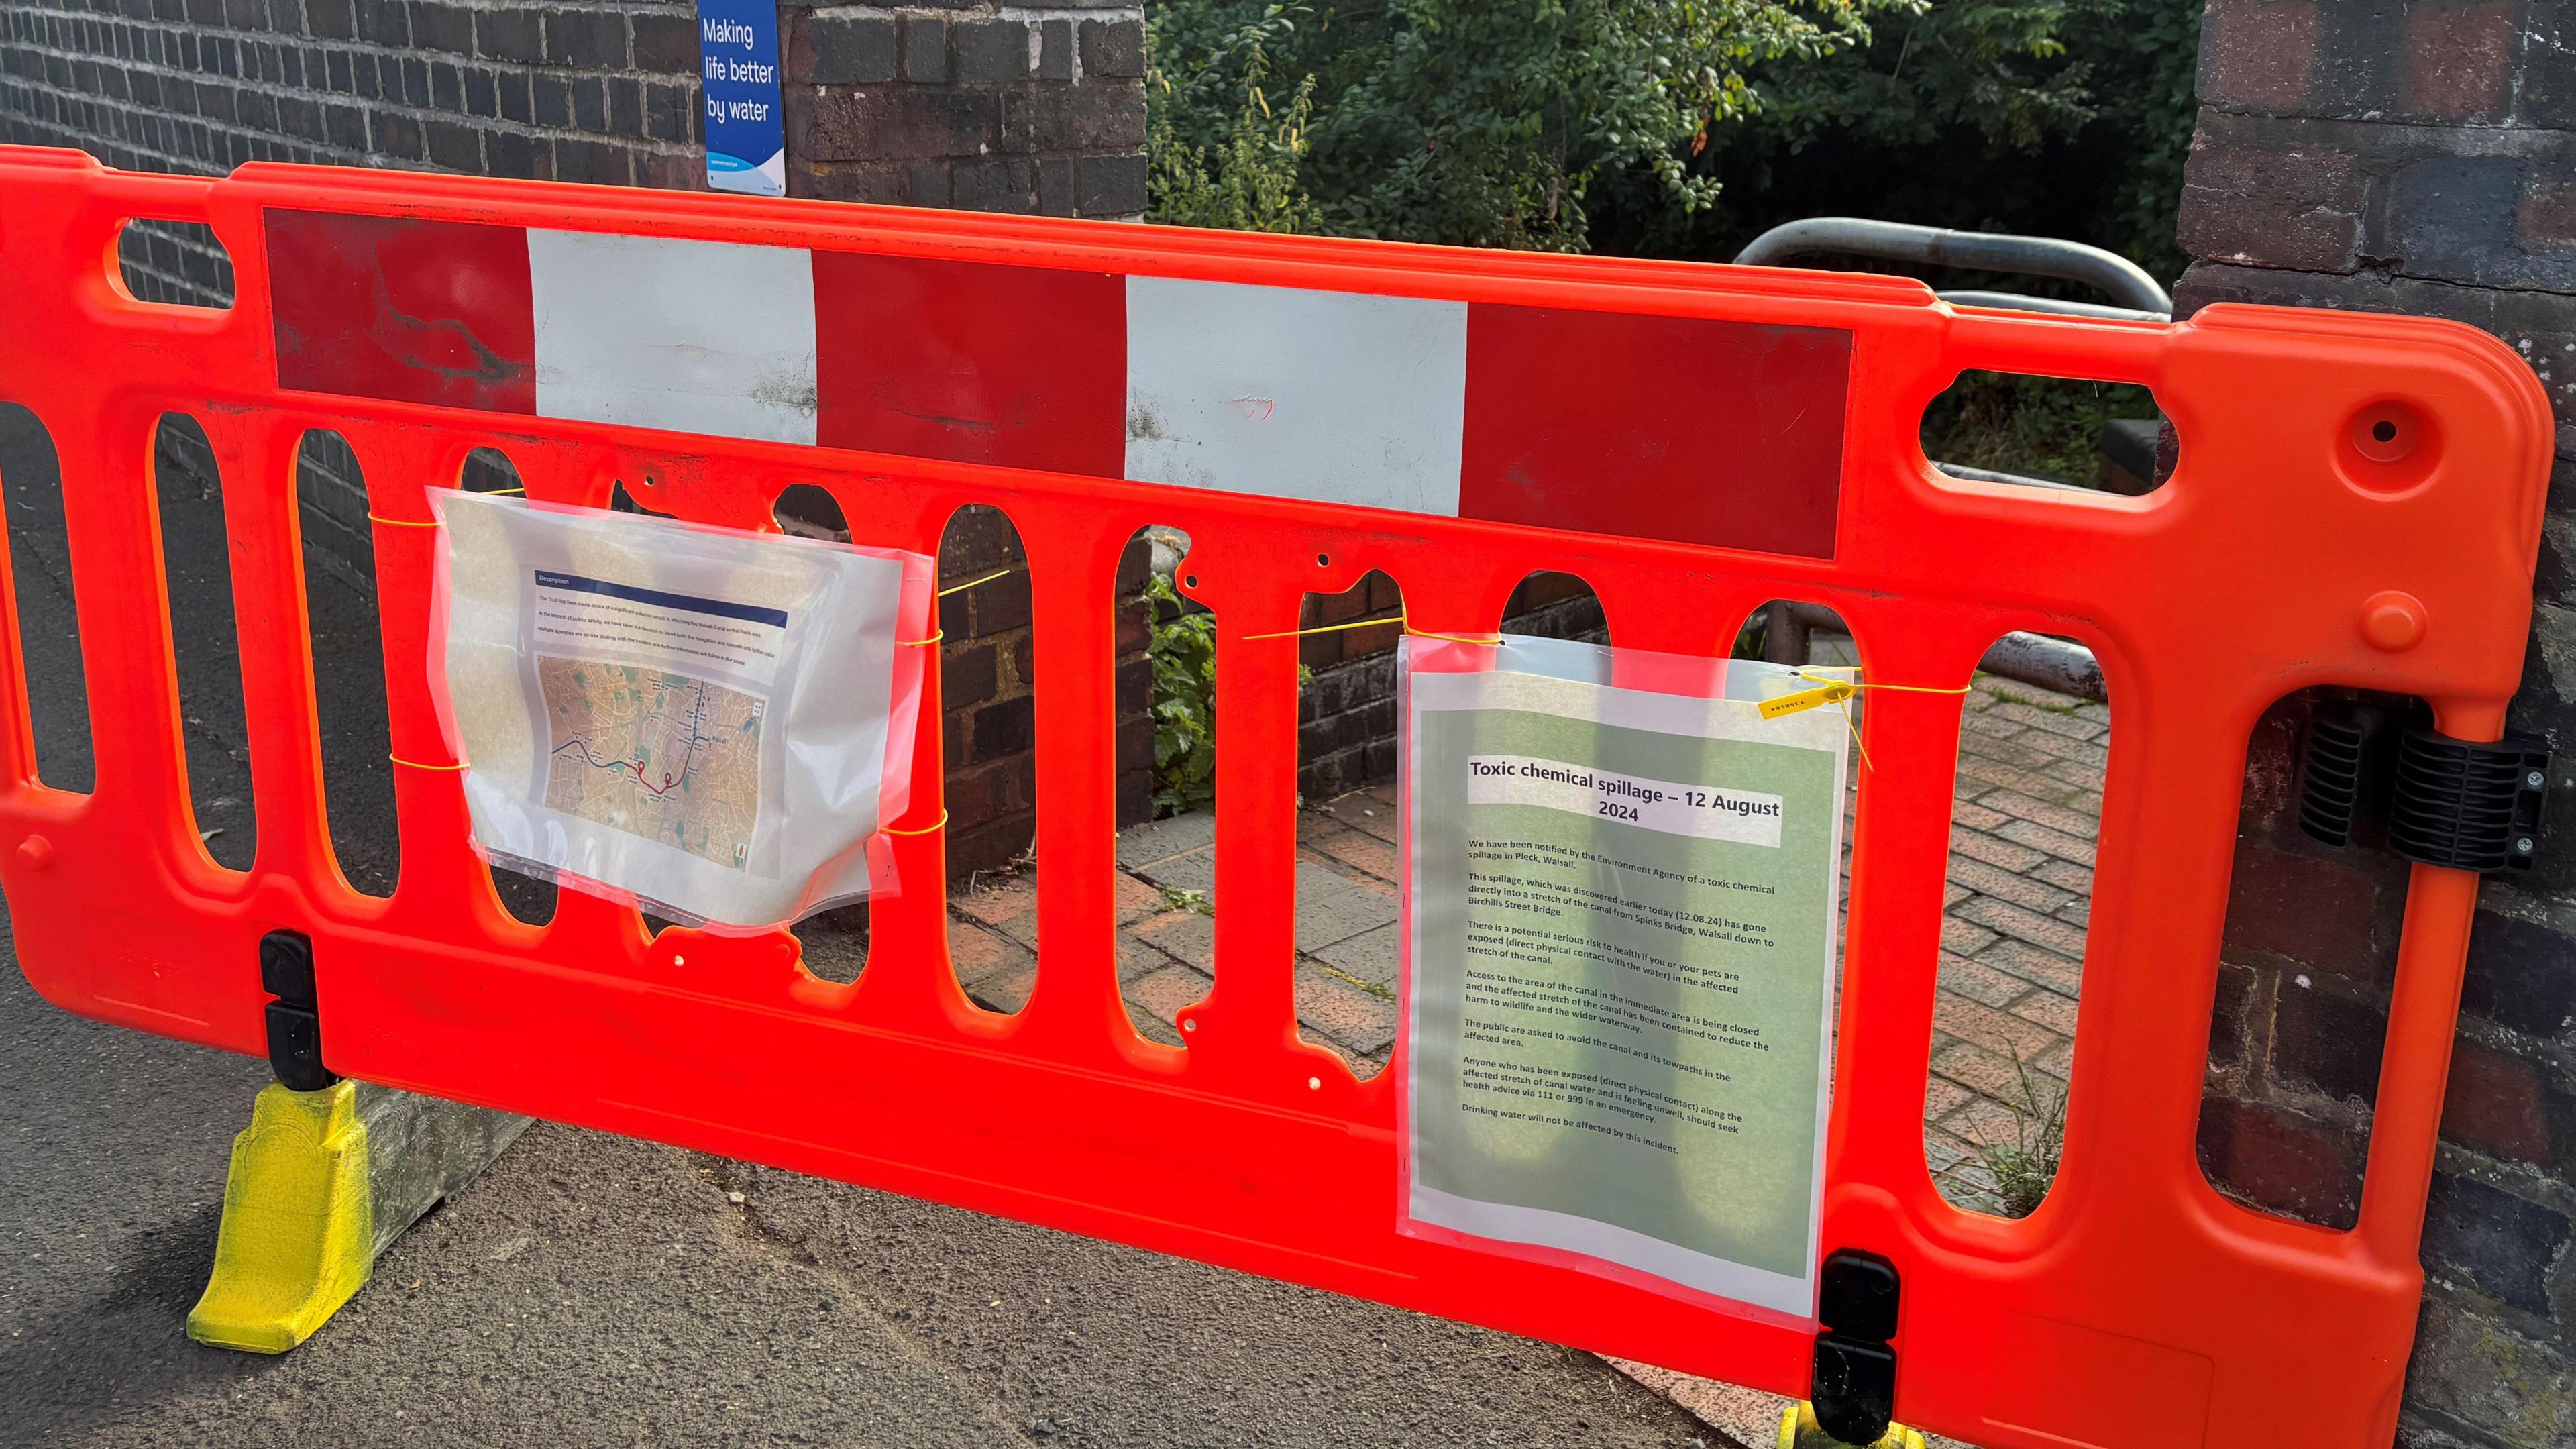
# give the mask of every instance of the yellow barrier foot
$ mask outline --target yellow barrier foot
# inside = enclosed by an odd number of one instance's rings
[[[268,1354],[286,1353],[312,1335],[370,1279],[373,1261],[437,1203],[461,1191],[517,1137],[531,1119],[357,1082],[340,1081],[318,1090],[296,1091],[275,1083],[260,1090],[249,1127],[235,1141],[211,1280],[186,1325],[191,1338],[211,1346]]]
[[[207,1288],[186,1322],[189,1337],[203,1344],[265,1354],[286,1353],[312,1334],[369,1279],[375,1236],[366,1125],[359,1118],[356,1084],[344,1081],[318,1091],[297,1092],[272,1082],[255,1100],[252,1122],[235,1140],[212,1273]]]
[[[1777,1449],[1843,1449],[1845,1442],[1826,1433],[1816,1418],[1812,1404],[1802,1402],[1784,1409]],[[1863,1449],[1926,1449],[1925,1439],[1920,1432],[1901,1425],[1891,1424],[1883,1437]]]

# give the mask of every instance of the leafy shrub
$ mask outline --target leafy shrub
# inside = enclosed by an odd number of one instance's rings
[[[1153,674],[1152,716],[1154,727],[1154,802],[1158,817],[1211,808],[1215,792],[1215,615],[1188,603],[1177,594],[1167,577],[1153,576],[1146,591],[1156,615],[1147,646]]]

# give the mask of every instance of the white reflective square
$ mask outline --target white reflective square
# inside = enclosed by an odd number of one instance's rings
[[[1128,279],[1126,476],[1134,480],[1455,516],[1458,509],[1468,308],[1460,302],[1134,276]]]
[[[812,445],[815,441],[818,394],[811,255],[804,249],[531,229],[528,238],[535,330],[537,412],[544,416]]]

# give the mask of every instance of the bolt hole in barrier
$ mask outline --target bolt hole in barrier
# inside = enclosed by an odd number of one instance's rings
[[[231,257],[211,228],[202,222],[134,218],[120,228],[117,240],[117,277],[125,293],[134,300],[151,304],[228,311],[235,300],[235,276]]]
[[[51,789],[86,793],[93,785],[91,726],[79,620],[73,602],[59,456],[51,435],[33,411],[14,403],[0,403],[0,508],[5,508],[5,561],[11,580],[8,602],[14,611],[14,635],[28,695],[32,757],[24,763]]]
[[[150,453],[180,706],[185,727],[186,765],[194,828],[212,861],[231,870],[247,870],[254,859],[256,834],[221,471],[204,429],[186,414],[164,414],[157,422]]]
[[[2418,408],[2404,401],[2382,400],[2355,411],[2336,451],[2344,476],[2357,488],[2372,494],[2396,494],[2411,491],[2429,478],[2440,459],[2443,443],[2439,426]]]
[[[2079,488],[2120,495],[2148,494],[2159,488],[2178,463],[2181,443],[2149,387],[2107,381],[1966,370],[1924,409],[1919,437],[1926,456],[1945,470],[1984,480]]]
[[[1869,697],[1815,1254],[1872,1253],[1902,1278],[1891,1337],[1896,1417],[1994,1449],[2387,1444],[2417,1315],[2421,1227],[2475,877],[2435,866],[2413,871],[2359,1214],[2345,1236],[2228,1205],[2192,1162],[2229,894],[2214,862],[2235,828],[2248,731],[2281,695],[2332,680],[2435,701],[2446,734],[2492,740],[2520,676],[2552,429],[2538,383],[2491,337],[2423,319],[2213,305],[2175,325],[1954,310],[1906,279],[1475,252],[267,165],[218,180],[113,174],[72,153],[0,150],[0,333],[45,344],[0,352],[0,392],[41,416],[57,442],[102,793],[73,796],[35,781],[24,688],[0,691],[0,873],[20,965],[46,997],[103,1020],[243,1053],[264,1050],[256,943],[277,929],[311,938],[330,1068],[360,1079],[833,1176],[1809,1398],[1820,1324],[1784,1308],[1766,1317],[1590,1269],[1399,1232],[1399,1072],[1358,1081],[1296,1021],[1297,645],[1301,600],[1386,573],[1423,628],[1489,630],[1534,570],[1581,576],[1632,649],[1709,656],[1764,599],[1809,600],[1841,614],[1884,682],[1958,683],[2001,632],[2076,635],[2093,647],[2124,708],[2103,797],[2064,1162],[2041,1210],[2017,1222],[1952,1206],[1926,1171],[1923,1135],[1963,702],[1929,693]],[[286,622],[336,608],[295,528],[338,527],[322,489],[299,511],[289,453],[311,431],[336,433],[364,467],[366,512],[417,523],[473,445],[505,445],[539,499],[600,505],[613,495],[699,523],[765,529],[786,486],[830,488],[860,543],[931,553],[962,506],[1003,509],[1026,556],[1041,923],[1046,965],[1017,1015],[977,1008],[948,965],[972,895],[935,823],[945,752],[921,736],[899,893],[871,902],[866,970],[849,986],[799,970],[787,935],[645,934],[631,910],[570,893],[542,932],[493,910],[453,778],[396,774],[399,867],[332,869],[351,809],[317,810],[315,695],[382,708],[405,752],[438,741],[424,670],[432,540],[359,518],[380,684],[340,685],[329,638]],[[1190,535],[1175,592],[1218,610],[1215,976],[1175,1020],[1187,1051],[1139,1040],[1120,1005],[1117,579],[1139,529],[1164,522]],[[191,847],[167,620],[130,602],[161,586],[141,441],[163,412],[198,418],[221,457],[233,576],[241,649],[262,847],[245,877],[208,868]],[[1974,370],[2149,386],[2191,448],[2155,495],[2130,500],[1940,478],[1923,460],[1921,404]],[[101,271],[126,218],[202,220],[230,243],[242,301],[222,314],[125,302]],[[2394,399],[2421,415],[2406,487],[2360,489],[2344,456],[2357,412]]]

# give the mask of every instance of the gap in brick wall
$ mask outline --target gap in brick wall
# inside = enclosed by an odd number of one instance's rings
[[[2112,734],[2111,707],[1980,671],[1962,701],[1924,1123],[1926,1159],[1942,1195],[1956,1206],[2011,1218],[2034,1212],[2056,1179],[2072,1072],[2095,863]],[[1843,636],[1820,628],[1812,637],[1817,662],[1856,663]]]
[[[2417,699],[2341,689],[2312,689],[2280,699],[2259,719],[2250,738],[2208,1049],[2209,1078],[2197,1134],[2197,1158],[2213,1186],[2234,1200],[2265,1212],[2340,1230],[2356,1224],[2410,872],[2409,864],[2387,849],[2385,793],[2365,787],[2347,816],[2331,761],[2349,741],[2368,740],[2362,779],[2385,778],[2379,751],[2393,749],[2396,731],[2431,718]],[[2326,752],[2310,819],[2341,845],[2303,828],[2312,739]]]
[[[551,921],[560,902],[556,883],[493,864],[488,870],[505,912],[525,925],[542,926]],[[457,485],[463,492],[516,494],[524,488],[523,479],[507,453],[495,447],[485,446],[470,450],[460,469]]]
[[[197,833],[210,858],[229,869],[247,870],[254,860],[256,835],[243,690],[220,469],[202,426],[192,417],[172,412],[158,419],[152,451],[154,500],[158,516],[189,795]]]
[[[989,505],[967,505],[955,511],[944,526],[938,548],[941,720],[949,891],[954,917],[950,924],[952,965],[968,997],[987,1010],[1013,1014],[1023,1007],[1035,985],[1040,864],[1034,851],[1038,793],[1034,746],[1036,707],[1030,580],[1025,546],[1010,516]]]
[[[1363,1080],[1385,1068],[1396,1032],[1397,911],[1394,854],[1398,816],[1392,788],[1398,746],[1395,649],[1403,630],[1403,595],[1394,578],[1374,570],[1341,594],[1307,594],[1300,610],[1301,629],[1376,620],[1362,627],[1306,635],[1300,645],[1300,840],[1295,875],[1295,1003],[1301,1038],[1334,1049]]]
[[[5,503],[5,537],[18,637],[29,695],[27,702],[38,778],[50,788],[87,792],[94,782],[92,745],[79,622],[73,599],[59,457],[47,428],[31,410],[14,403],[0,403],[0,503]]]
[[[365,545],[363,582],[351,580],[325,549],[301,548],[313,672],[323,753],[322,772],[329,839],[340,868],[352,887],[366,894],[390,895],[398,879],[401,852],[394,790],[384,656],[370,542]],[[328,430],[311,430],[300,440],[296,459],[298,492],[308,525],[318,510],[333,518],[346,500],[355,499],[355,537],[368,540],[365,481],[358,460],[345,438]]]
[[[1187,565],[1191,536],[1173,527],[1150,525],[1137,531],[1124,554],[1116,593],[1121,823],[1117,849],[1118,977],[1128,1019],[1141,1036],[1168,1045],[1187,1045],[1177,1015],[1210,992],[1214,965],[1216,684],[1214,675],[1219,616],[1184,594],[1196,578]]]
[[[210,227],[201,223],[148,219],[129,220],[119,231],[117,247],[119,278],[128,294],[140,302],[228,310],[235,297],[234,272],[229,254]]]

